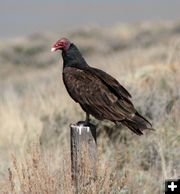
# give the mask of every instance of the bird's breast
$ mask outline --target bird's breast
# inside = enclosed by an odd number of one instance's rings
[[[75,68],[70,67],[66,67],[65,69],[64,67],[63,74],[63,81],[68,92],[71,97],[77,102],[79,101],[80,96],[82,96],[82,94],[83,88],[82,90],[83,85],[82,82],[83,84],[83,79],[81,73],[82,75],[82,70],[79,70]]]

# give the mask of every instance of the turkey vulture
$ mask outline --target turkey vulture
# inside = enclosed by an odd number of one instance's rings
[[[62,38],[56,42],[51,49],[52,52],[58,50],[62,50],[63,66],[63,81],[68,92],[75,102],[79,103],[81,107],[86,113],[86,118],[85,123],[88,124],[89,122],[89,115],[92,115],[96,118],[100,120],[109,120],[117,124],[121,123],[126,126],[131,130],[138,135],[143,135],[142,131],[146,129],[152,129],[151,123],[137,112],[130,99],[131,97],[130,93],[115,79],[113,77],[101,70],[96,68],[90,67],[82,56],[80,52],[77,47],[66,38]]]

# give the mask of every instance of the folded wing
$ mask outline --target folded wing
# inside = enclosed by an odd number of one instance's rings
[[[63,75],[65,84],[68,91],[71,97],[77,102],[78,102],[85,111],[99,119],[107,119],[113,121],[121,121],[135,113],[136,111],[133,105],[129,99],[130,95],[125,88],[120,85],[116,80],[104,72],[103,71],[91,68],[91,71],[90,68],[82,70],[70,67],[64,69]]]

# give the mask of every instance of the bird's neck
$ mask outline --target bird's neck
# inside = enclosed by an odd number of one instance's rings
[[[88,66],[88,65],[85,60],[82,56],[80,52],[77,47],[73,44],[72,43],[67,51],[63,51],[62,53],[63,63],[63,68],[68,67],[75,67],[81,69],[82,69]]]

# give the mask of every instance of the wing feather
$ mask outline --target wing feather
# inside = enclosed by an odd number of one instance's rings
[[[102,80],[107,86],[111,88],[112,91],[116,93],[119,97],[130,98],[131,98],[131,94],[120,84],[117,80],[110,75],[103,71],[99,69],[95,68],[90,68],[89,70],[92,72]]]
[[[70,95],[74,100],[80,104],[83,109],[93,115],[99,119],[107,119],[115,121],[118,120],[122,120],[130,114],[131,114],[135,112],[133,105],[126,100],[124,100],[125,96],[129,96],[128,94],[124,92],[121,96],[121,98],[114,93],[109,88],[97,75],[91,73],[91,72],[74,68],[70,67],[69,68],[65,68],[63,72],[63,77],[66,88]],[[121,92],[122,94],[122,89]]]

